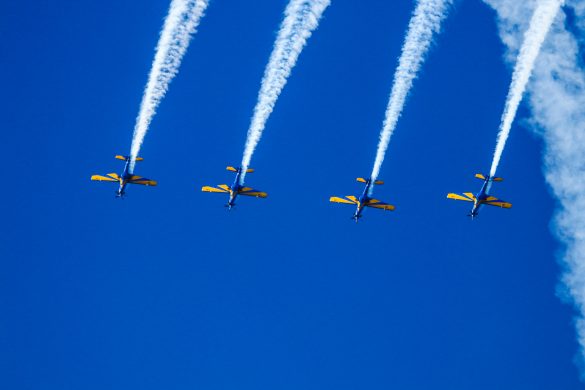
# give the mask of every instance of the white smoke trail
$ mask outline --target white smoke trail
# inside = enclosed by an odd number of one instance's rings
[[[494,176],[497,169],[518,108],[531,75],[538,54],[552,24],[561,6],[562,0],[541,0],[537,6],[532,16],[529,27],[524,36],[524,41],[520,50],[515,67],[504,110],[502,117],[495,150],[489,176]]]
[[[579,361],[581,368],[582,379],[585,379],[585,215],[585,149],[585,73],[579,44],[585,42],[585,5],[582,0],[567,0],[567,10],[576,14],[571,28],[564,12],[560,12],[541,50],[528,89],[534,131],[543,138],[545,147],[544,170],[546,179],[558,201],[558,206],[553,227],[556,236],[565,245],[559,259],[564,271],[558,293],[562,299],[573,302],[579,313],[575,323],[580,347]],[[537,3],[533,0],[519,2],[503,0],[485,0],[498,13],[500,35],[509,50],[509,58],[518,52],[522,39],[520,31],[525,31],[527,22]]]
[[[317,28],[322,14],[329,5],[331,0],[290,0],[285,11],[285,16],[280,28],[275,44],[264,74],[258,99],[247,135],[245,147],[241,164],[242,172],[239,184],[243,184],[252,156],[261,137],[267,121],[274,108],[276,102],[287,81],[292,69],[295,65],[300,54],[312,32]]]
[[[156,52],[142,100],[134,131],[130,154],[130,172],[133,172],[136,158],[138,154],[153,117],[160,102],[168,90],[169,84],[178,72],[183,57],[188,47],[191,36],[195,31],[208,5],[208,0],[172,0],[156,49]]]
[[[410,21],[397,68],[395,72],[393,85],[380,137],[371,177],[372,180],[376,180],[378,176],[391,138],[403,109],[406,98],[420,69],[433,40],[434,35],[439,32],[442,22],[447,14],[447,9],[453,0],[419,0]]]

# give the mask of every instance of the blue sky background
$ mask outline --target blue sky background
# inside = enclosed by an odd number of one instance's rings
[[[480,1],[458,1],[413,90],[388,152],[375,196],[398,206],[393,214],[369,209],[357,226],[349,219],[354,209],[328,203],[328,196],[356,194],[362,189],[354,179],[370,172],[395,67],[413,3],[405,0],[334,1],[300,58],[271,118],[251,165],[256,169],[247,183],[270,193],[269,199],[241,199],[235,212],[226,213],[224,197],[200,192],[200,186],[232,182],[233,178],[224,166],[239,163],[258,88],[287,1],[213,0],[146,138],[136,173],[159,181],[158,188],[129,187],[127,200],[114,200],[115,185],[88,181],[91,174],[117,172],[123,167],[112,156],[129,151],[133,127],[168,1],[60,1],[0,1],[3,89],[0,99],[0,166],[5,174],[0,231],[0,387],[7,389],[390,389],[581,389],[574,360],[577,350],[570,308],[554,295],[560,270],[555,259],[560,249],[549,231],[555,205],[541,175],[541,141],[522,125],[529,113],[521,108],[498,172],[506,181],[493,186],[494,194],[515,204],[512,210],[488,209],[473,223],[466,216],[469,205],[446,200],[446,192],[477,191],[481,184],[472,174],[488,170],[511,72],[504,64],[493,11]]]

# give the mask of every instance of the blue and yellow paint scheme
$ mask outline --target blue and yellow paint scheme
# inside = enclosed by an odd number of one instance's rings
[[[158,182],[146,178],[135,175],[129,171],[130,161],[129,156],[115,155],[116,159],[125,161],[124,169],[121,175],[114,173],[110,173],[104,176],[102,175],[95,175],[91,176],[91,181],[102,181],[119,183],[119,187],[116,193],[116,197],[122,198],[125,194],[125,191],[127,184],[136,184],[148,186],[156,186]],[[143,161],[143,158],[137,156],[136,161]]]
[[[395,210],[395,206],[370,197],[372,191],[373,185],[381,185],[385,183],[379,179],[372,182],[372,179],[357,178],[357,182],[365,183],[365,187],[362,194],[359,198],[351,195],[343,198],[339,197],[330,197],[330,202],[346,204],[356,205],[356,210],[352,218],[357,223],[362,216],[364,208],[367,207],[391,211]]]
[[[479,192],[475,195],[469,192],[461,194],[449,193],[446,198],[462,201],[473,202],[473,207],[468,215],[473,219],[478,216],[480,207],[484,205],[494,206],[508,209],[512,207],[512,204],[492,196],[489,193],[493,182],[500,182],[504,180],[499,177],[490,177],[489,175],[477,174],[474,176],[484,182]]]
[[[216,187],[208,186],[203,186],[201,190],[204,192],[223,193],[229,194],[229,198],[228,203],[224,206],[231,210],[235,206],[235,202],[238,195],[265,198],[269,195],[265,192],[256,190],[250,187],[244,186],[241,182],[241,175],[242,171],[241,168],[235,168],[229,165],[226,170],[236,173],[235,179],[231,187],[225,184],[221,184]],[[252,169],[247,169],[245,173],[251,173],[255,171]]]

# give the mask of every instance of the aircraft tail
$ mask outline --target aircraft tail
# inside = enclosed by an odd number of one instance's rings
[[[236,168],[232,166],[228,166],[225,168],[229,171],[236,172],[238,172],[242,169],[240,168]],[[255,170],[250,168],[246,170],[246,173],[253,173],[254,171]]]
[[[130,157],[129,156],[117,155],[114,157],[119,160],[128,161]],[[138,157],[137,156],[136,161],[143,161],[143,159],[142,157]]]
[[[363,183],[367,183],[370,179],[365,179],[361,177],[357,177],[359,178],[356,178],[356,181]],[[373,183],[373,184],[378,185],[383,185],[384,183],[384,181],[380,180],[375,180]]]
[[[499,177],[490,177],[488,174],[487,176],[480,173],[476,173],[478,174],[475,174],[475,177],[481,180],[488,180],[492,182],[500,182],[504,180],[503,178]]]

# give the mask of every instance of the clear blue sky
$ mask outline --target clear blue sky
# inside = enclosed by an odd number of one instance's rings
[[[168,1],[62,1],[0,2],[1,71],[4,76],[0,101],[0,165],[5,173],[0,231],[0,388],[13,389],[580,389],[574,357],[577,352],[571,309],[554,295],[560,270],[555,260],[559,249],[549,230],[555,205],[541,174],[541,141],[523,126],[528,111],[521,108],[498,172],[507,181],[493,186],[494,194],[515,204],[513,210],[488,209],[473,223],[466,216],[469,206],[444,198],[451,191],[477,191],[481,183],[472,174],[488,169],[511,72],[505,65],[492,11],[480,1],[458,1],[414,88],[393,139],[380,178],[387,182],[377,190],[376,196],[397,206],[393,214],[369,209],[357,226],[349,219],[354,209],[328,203],[328,196],[356,194],[362,189],[354,179],[370,172],[395,67],[413,3],[405,0],[333,1],[299,61],[273,113],[253,161],[248,183],[271,194],[268,199],[241,199],[235,212],[225,212],[225,197],[200,192],[200,186],[232,182],[225,165],[239,163],[259,84],[287,1],[213,0],[146,138],[136,173],[159,181],[158,188],[129,187],[127,200],[114,199],[115,186],[88,180],[91,174],[121,171],[121,164],[112,157],[129,151],[132,130]]]

